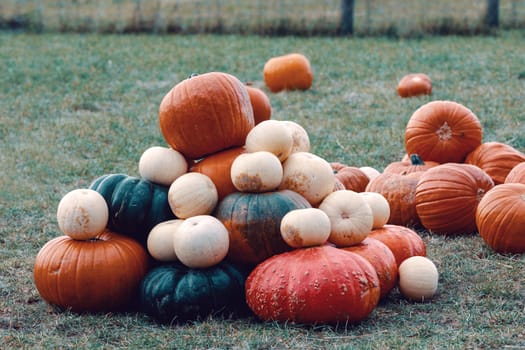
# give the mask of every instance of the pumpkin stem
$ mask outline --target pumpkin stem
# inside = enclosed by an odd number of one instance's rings
[[[190,78],[191,78],[195,77],[199,75],[198,73],[191,73],[189,77]]]
[[[411,165],[425,165],[424,161],[421,158],[418,154],[412,154],[411,153],[410,158]]]

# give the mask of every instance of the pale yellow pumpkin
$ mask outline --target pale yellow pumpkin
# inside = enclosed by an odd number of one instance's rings
[[[363,197],[372,210],[373,216],[374,217],[373,224],[373,229],[380,228],[384,226],[388,222],[390,215],[390,206],[387,200],[382,194],[374,192],[360,192],[359,195]]]
[[[299,124],[293,121],[287,120],[281,122],[287,127],[288,127],[292,133],[293,144],[291,152],[310,152],[311,146],[309,136],[306,130]]]
[[[370,181],[374,179],[381,174],[381,172],[374,168],[369,166],[368,166],[359,167],[359,169],[363,171],[367,176],[370,180]]]
[[[193,172],[184,174],[176,179],[169,188],[168,193],[168,202],[171,209],[177,218],[185,219],[193,216],[210,214],[215,208],[218,202],[218,192],[212,180],[207,176],[201,173]]]
[[[177,228],[185,221],[181,219],[172,219],[174,220],[164,221],[154,226],[148,235],[147,240],[147,250],[154,259],[165,262],[176,261],[177,259],[174,249],[174,238]]]
[[[290,155],[293,145],[293,136],[291,130],[282,121],[274,120],[266,120],[261,122],[251,129],[246,138],[245,147],[246,152],[267,151],[276,155],[282,163]]]
[[[429,258],[421,256],[414,256],[404,260],[399,267],[399,280],[398,284],[401,294],[407,299],[415,301],[424,301],[432,299],[437,291],[438,285],[439,274],[436,266]]]
[[[281,220],[280,229],[281,234],[285,242],[293,248],[297,248],[322,245],[326,243],[330,233],[330,220],[327,214],[323,211],[317,208],[306,208],[302,209],[297,209],[289,211]]]
[[[103,196],[94,190],[90,189],[75,189],[63,196],[58,205],[57,212],[57,218],[59,229],[66,235],[77,240],[86,240],[93,239],[104,231],[108,223],[109,213],[109,208]]]
[[[315,208],[328,194],[333,193],[335,181],[335,176],[329,162],[322,158],[314,154],[307,152],[296,152],[291,154],[283,164],[283,179],[279,188],[292,190],[300,194],[307,199],[310,204]]]
[[[274,190],[280,185],[283,175],[283,168],[281,163],[277,156],[270,152],[264,151],[259,151],[251,153],[244,153],[237,156],[233,162],[230,171],[232,183],[236,189],[242,192],[254,192],[259,193]]]
[[[345,247],[357,244],[364,240],[370,233],[373,227],[374,219],[372,210],[363,197],[356,192],[348,190],[341,190],[330,193],[319,205],[319,209],[323,210],[330,218],[331,230],[328,241],[340,247]]]
[[[170,186],[175,179],[188,171],[188,164],[184,156],[179,152],[171,148],[158,146],[153,146],[144,151],[139,160],[139,173],[142,178],[161,185]]]
[[[174,238],[173,245],[175,253],[180,262],[191,268],[206,268],[216,265],[224,259],[229,249],[229,235],[228,231],[221,221],[214,217],[209,215],[198,215],[184,220],[177,229]]]

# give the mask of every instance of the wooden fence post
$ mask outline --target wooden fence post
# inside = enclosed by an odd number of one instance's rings
[[[485,21],[486,25],[489,27],[498,27],[499,25],[499,0],[487,0],[486,16]]]
[[[340,25],[341,29],[341,33],[344,35],[353,34],[354,6],[354,0],[341,0],[341,21]]]

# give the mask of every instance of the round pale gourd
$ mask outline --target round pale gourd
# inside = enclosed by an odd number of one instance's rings
[[[309,136],[306,130],[299,124],[293,121],[286,120],[281,122],[289,128],[292,133],[293,144],[291,152],[310,152],[311,146]]]
[[[178,261],[174,249],[174,236],[177,229],[185,221],[181,219],[174,219],[168,221],[162,222],[154,226],[148,235],[147,240],[147,250],[154,259],[165,262]]]
[[[282,121],[274,120],[266,120],[261,122],[251,129],[246,137],[245,146],[246,153],[250,153],[260,151],[267,151],[276,155],[282,163],[290,155],[293,145],[293,136],[291,130]]]
[[[66,235],[77,240],[86,240],[93,239],[104,231],[108,223],[109,215],[109,208],[103,196],[94,190],[88,189],[75,189],[63,196],[58,205],[57,212],[57,219],[60,230]]]
[[[274,190],[278,187],[281,182],[283,175],[283,170],[281,162],[273,153],[265,151],[259,151],[251,153],[245,153],[241,154],[234,159],[230,170],[232,183],[236,189],[242,192],[255,192],[259,193]]]
[[[437,291],[439,274],[435,265],[431,260],[426,257],[420,256],[414,256],[404,260],[399,267],[399,280],[398,284],[400,291],[405,298],[415,301],[424,301],[432,299]]]
[[[364,240],[370,233],[373,227],[374,219],[372,210],[365,200],[359,193],[348,190],[340,190],[331,193],[319,204],[319,209],[323,210],[330,218],[331,226],[331,232],[328,241],[340,247],[345,247],[357,244]]]
[[[179,152],[171,148],[158,146],[153,146],[144,151],[139,160],[139,173],[142,178],[161,185],[170,186],[175,179],[188,171],[188,164],[184,156]]]
[[[210,178],[203,174],[194,172],[184,174],[176,179],[169,188],[168,193],[168,202],[171,209],[177,218],[185,219],[193,216],[210,214],[215,208],[218,202],[218,193],[214,184]]]
[[[285,242],[293,248],[297,248],[322,245],[326,243],[330,233],[330,220],[327,214],[323,211],[317,208],[306,208],[302,209],[296,209],[289,212],[282,218],[280,226],[281,234]]]
[[[177,228],[173,244],[175,253],[180,262],[191,268],[206,268],[216,265],[224,259],[229,249],[229,235],[228,231],[221,221],[214,217],[209,215],[197,215],[184,220],[184,222]]]
[[[369,166],[368,166],[359,167],[359,169],[363,171],[368,177],[370,180],[370,181],[372,180],[381,174],[381,172],[374,168]]]
[[[376,192],[360,192],[359,194],[363,197],[372,210],[373,216],[374,217],[373,224],[373,229],[380,228],[384,226],[388,222],[390,215],[390,207],[389,203],[385,197],[381,194]]]
[[[315,208],[328,194],[333,193],[335,181],[335,176],[329,162],[322,158],[314,154],[307,152],[296,152],[291,154],[283,164],[283,179],[279,188],[292,190],[300,194],[307,199],[310,204]]]

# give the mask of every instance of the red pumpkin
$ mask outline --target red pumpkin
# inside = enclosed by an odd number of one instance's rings
[[[404,98],[422,95],[430,95],[432,92],[432,84],[431,80],[427,74],[421,73],[412,73],[404,76],[401,79],[398,83],[397,90],[398,95]]]
[[[360,255],[369,261],[375,269],[379,278],[380,288],[380,294],[381,298],[385,297],[397,284],[398,274],[398,268],[394,254],[385,244],[378,240],[373,238],[368,237],[360,243],[353,246],[342,248],[340,248]]]
[[[439,165],[439,163],[431,161],[426,162],[421,159],[418,154],[411,154],[408,160],[404,160],[397,162],[393,162],[387,165],[383,171],[383,173],[394,173],[402,175],[406,175],[412,173],[427,170],[435,166]]]
[[[377,239],[383,243],[391,250],[395,257],[397,265],[398,266],[406,259],[413,256],[426,256],[426,246],[422,238],[413,230],[403,226],[386,224],[381,228],[372,230],[368,237],[369,238]]]
[[[476,213],[476,222],[480,235],[489,246],[497,252],[502,253],[514,253],[518,254],[525,253],[525,184],[517,183],[509,183],[496,186],[485,194],[478,205]]]
[[[254,114],[254,121],[255,125],[256,125],[265,120],[269,120],[271,117],[271,112],[272,112],[270,100],[267,94],[262,90],[254,86],[247,82],[246,87],[248,92],[252,106]]]
[[[415,206],[415,193],[418,180],[414,175],[404,175],[389,173],[383,173],[378,176],[369,182],[366,188],[366,192],[376,192],[382,194],[386,199],[390,207],[390,216],[387,224],[407,226],[416,226],[420,223]]]
[[[299,249],[274,256],[262,262],[251,272],[246,281],[246,298],[248,305],[257,316],[266,321],[295,322],[303,324],[330,323],[344,322],[355,323],[364,320],[371,313],[378,303],[380,297],[379,280],[376,272],[372,265],[360,255],[330,246],[326,245],[316,247]]]
[[[141,281],[148,269],[148,254],[140,244],[131,238],[106,230],[95,239],[83,241],[73,239],[67,236],[59,236],[46,243],[40,250],[35,259],[33,275],[35,284],[42,298],[50,304],[63,309],[69,309],[75,312],[105,312],[122,310],[132,302]]]
[[[511,146],[500,142],[485,142],[466,156],[465,163],[471,164],[477,166],[486,172],[493,180],[495,184],[503,184],[509,172],[517,165],[522,162],[525,162],[525,154]]]
[[[406,126],[405,133],[405,149],[408,154],[417,154],[426,161],[434,161],[440,163],[455,162],[459,163],[464,161],[465,157],[482,143],[482,129],[480,121],[472,111],[466,107],[458,103],[451,101],[432,101],[422,106],[415,111],[410,118]]]
[[[439,234],[454,235],[476,232],[475,214],[477,206],[484,194],[494,186],[492,179],[481,169],[469,164],[449,163],[437,166],[426,171],[422,174],[416,188],[415,202],[417,212],[423,226],[427,229]]]
[[[341,182],[346,190],[351,190],[355,192],[364,192],[366,187],[370,180],[366,173],[357,167],[350,166],[337,162],[330,163],[335,175],[335,178]]]
[[[525,184],[525,162],[521,162],[512,168],[505,178],[505,183],[520,183]]]
[[[219,200],[223,199],[227,194],[238,191],[233,184],[230,173],[232,164],[237,156],[244,152],[244,147],[236,147],[225,150],[212,154],[197,162],[189,170],[193,172],[198,172],[208,176],[215,185],[218,193]]]
[[[231,147],[244,145],[245,139],[248,133],[254,126],[253,110],[249,95],[244,84],[235,77],[229,74],[220,72],[211,72],[200,75],[193,76],[177,84],[165,95],[160,104],[159,111],[159,122],[161,131],[167,143],[174,149],[191,159],[196,159]]]

